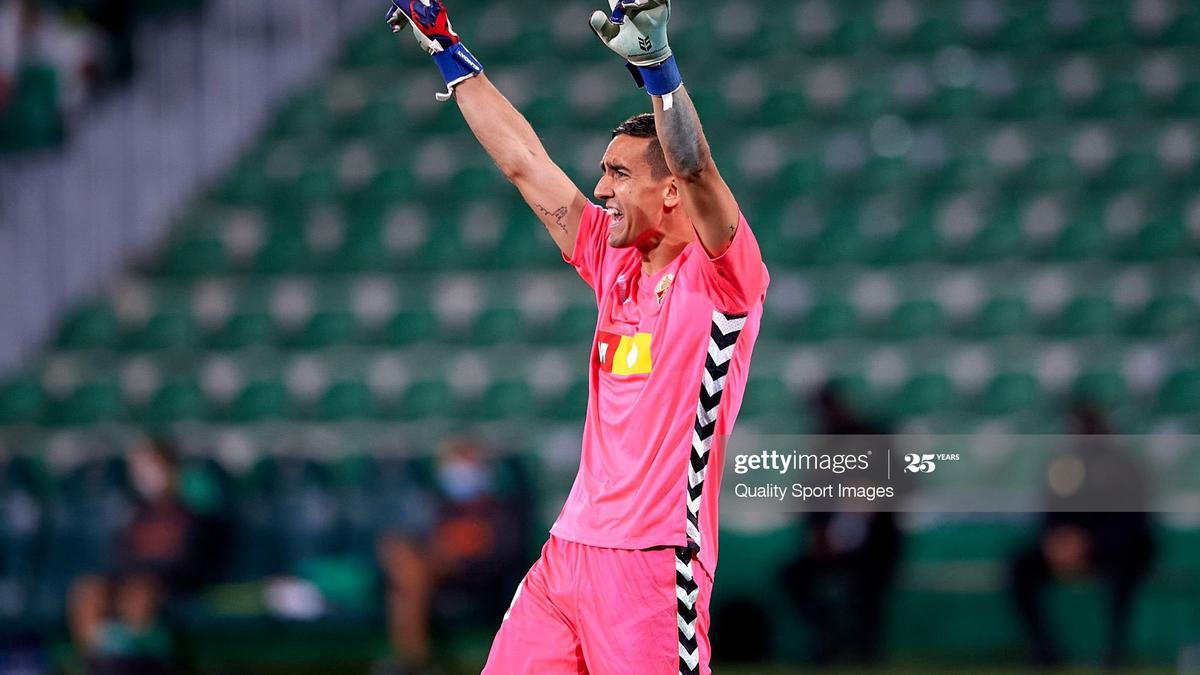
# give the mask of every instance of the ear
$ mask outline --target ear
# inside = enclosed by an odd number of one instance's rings
[[[666,182],[663,195],[664,207],[668,211],[678,207],[681,201],[681,195],[675,178],[671,177]]]

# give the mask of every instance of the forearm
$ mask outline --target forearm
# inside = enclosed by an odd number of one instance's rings
[[[672,94],[673,104],[670,109],[664,109],[664,97],[652,97],[656,125],[668,166],[675,177],[686,180],[696,178],[703,174],[712,162],[710,148],[704,135],[698,115],[684,85]]]
[[[682,196],[684,205],[702,245],[711,256],[719,256],[727,249],[736,231],[739,220],[739,210],[735,199],[717,169],[694,106],[684,87],[680,86],[673,94],[673,106],[665,110],[662,97],[652,97],[658,138],[663,148],[667,163]]]
[[[543,145],[526,119],[488,79],[484,73],[458,84],[455,97],[466,122],[482,146],[509,180],[515,181],[536,162],[549,160]]]

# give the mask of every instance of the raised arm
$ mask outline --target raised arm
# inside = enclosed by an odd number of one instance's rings
[[[664,96],[652,96],[657,133],[668,163],[701,243],[712,258],[719,256],[726,251],[732,241],[740,219],[738,206],[731,191],[720,175],[714,162],[697,113],[685,87],[681,85],[671,96],[673,102],[669,109],[664,109]]]
[[[436,95],[441,102],[456,96],[461,111],[474,134],[507,178],[514,183],[535,213],[545,225],[558,246],[569,258],[573,257],[575,237],[586,201],[583,195],[560,168],[551,161],[537,136],[526,120],[483,74],[483,66],[465,47],[451,25],[442,0],[392,0],[385,19],[394,32],[410,32],[421,47],[432,56],[446,82],[447,91]]]
[[[685,87],[668,40],[667,27],[671,13],[671,0],[620,0],[612,4],[612,14],[598,10],[591,15],[590,25],[602,42],[626,61],[638,84],[651,94],[658,138],[700,241],[712,257],[718,257],[729,247],[740,220],[737,203],[715,166],[696,111]]]
[[[515,185],[531,208],[543,223],[556,243],[568,258],[572,257],[576,234],[586,199],[565,173],[549,157],[543,145],[528,122],[484,75],[480,74],[455,86],[456,98],[460,109],[473,133],[509,181]]]

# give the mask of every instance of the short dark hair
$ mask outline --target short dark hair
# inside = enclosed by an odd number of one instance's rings
[[[671,174],[661,143],[658,139],[654,115],[650,113],[642,113],[630,117],[612,130],[612,139],[622,134],[636,138],[652,139],[647,147],[645,157],[651,169],[653,179],[661,179]]]

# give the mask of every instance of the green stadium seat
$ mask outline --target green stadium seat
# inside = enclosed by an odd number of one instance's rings
[[[320,419],[330,421],[367,418],[376,414],[377,410],[371,389],[365,382],[353,380],[336,383],[327,389],[319,401],[316,416]]]
[[[1068,302],[1050,328],[1051,333],[1072,337],[1081,337],[1108,333],[1113,330],[1117,322],[1117,311],[1113,302],[1109,297],[1096,296],[1077,297]]]
[[[803,246],[802,263],[817,265],[831,265],[854,262],[859,262],[863,256],[864,246],[862,234],[854,224],[847,222],[834,222],[826,226],[814,241],[806,242]]]
[[[1170,218],[1151,221],[1140,229],[1130,241],[1122,242],[1119,246],[1119,257],[1124,260],[1141,261],[1153,261],[1176,257],[1188,252],[1189,244],[1187,231],[1182,221]]]
[[[800,339],[812,341],[824,341],[850,335],[858,328],[858,314],[853,304],[841,298],[828,298],[818,302],[804,314],[795,332]]]
[[[59,331],[56,344],[61,349],[98,349],[111,348],[117,343],[119,330],[117,319],[110,306],[102,302],[93,302],[78,308],[71,312],[64,321]]]
[[[1081,400],[1105,408],[1111,408],[1123,403],[1128,393],[1125,379],[1119,371],[1113,370],[1099,370],[1084,373],[1075,379],[1072,389],[1072,399]]]
[[[894,308],[885,328],[884,333],[887,338],[895,340],[906,340],[928,336],[940,331],[943,321],[943,315],[940,307],[936,301],[928,299],[918,299],[903,302]]]
[[[223,326],[209,338],[209,347],[218,350],[236,350],[257,345],[271,344],[275,338],[275,327],[269,315],[265,312],[251,312],[232,316]]]
[[[965,333],[982,338],[992,338],[1022,333],[1030,323],[1030,310],[1023,297],[998,297],[987,300],[965,328]]]
[[[949,119],[964,118],[976,114],[981,107],[979,91],[971,87],[961,86],[949,86],[939,88],[923,111],[925,115],[941,119]]]
[[[288,274],[301,272],[306,270],[310,261],[309,252],[302,236],[296,231],[283,231],[273,233],[267,242],[259,252],[254,263],[254,268],[257,273],[264,274]]]
[[[802,119],[809,111],[808,99],[800,89],[786,89],[779,87],[773,87],[761,106],[757,122],[763,125],[772,126],[789,123]]]
[[[92,382],[81,385],[64,401],[52,404],[50,417],[54,424],[62,426],[86,426],[100,423],[121,421],[126,417],[127,409],[120,387],[114,382]]]
[[[439,333],[439,320],[433,309],[427,306],[415,306],[400,310],[384,327],[379,336],[379,340],[385,344],[399,346],[435,340]]]
[[[1085,215],[1064,228],[1046,252],[1051,257],[1061,260],[1078,260],[1099,257],[1105,254],[1111,245],[1102,220],[1089,214]]]
[[[895,395],[890,406],[890,411],[893,416],[901,418],[930,414],[952,407],[954,388],[952,382],[946,375],[939,373],[924,373],[913,377],[906,381]]]
[[[585,414],[589,393],[589,382],[585,379],[574,381],[558,396],[548,401],[543,405],[542,414],[552,419],[563,420],[578,420]]]
[[[949,45],[962,41],[963,37],[957,24],[948,17],[930,13],[924,15],[923,19],[913,30],[906,41],[897,46],[902,50],[920,53],[931,53]]]
[[[747,383],[739,416],[751,419],[784,415],[795,411],[799,407],[796,398],[781,379],[775,377],[759,376],[752,376]]]
[[[583,344],[594,337],[597,320],[597,308],[591,303],[567,305],[555,320],[554,327],[551,333],[552,338],[557,342]]]
[[[438,231],[437,236],[431,236],[425,243],[419,255],[413,262],[413,267],[424,270],[435,271],[459,268],[474,268],[478,262],[453,230],[446,228]]]
[[[287,338],[286,342],[292,346],[307,349],[320,349],[356,341],[358,331],[357,320],[351,310],[331,310],[315,313],[300,330]]]
[[[127,336],[122,345],[124,349],[131,351],[153,351],[190,349],[198,343],[197,328],[190,314],[182,312],[172,312],[155,315],[140,329]]]
[[[1147,150],[1136,150],[1123,153],[1114,160],[1109,168],[1101,175],[1101,182],[1109,189],[1131,188],[1152,183],[1162,176],[1164,172],[1157,154]]]
[[[953,260],[968,262],[986,262],[998,260],[1012,256],[1021,250],[1024,242],[1020,228],[1014,219],[998,218],[980,228],[970,240],[962,247],[949,253],[948,257]]]
[[[389,269],[392,263],[388,249],[381,243],[378,231],[369,231],[365,228],[349,232],[339,251],[329,259],[328,267],[331,271],[346,273],[378,272]]]
[[[1200,115],[1200,80],[1193,80],[1182,85],[1176,93],[1174,98],[1165,106],[1163,112],[1169,115],[1182,118]]]
[[[1077,179],[1077,170],[1074,164],[1068,156],[1059,152],[1049,151],[1040,154],[1030,161],[1026,169],[1015,176],[1015,182],[1017,187],[1028,190],[1044,190],[1062,187]]]
[[[515,378],[496,381],[491,384],[474,404],[474,418],[484,420],[503,420],[530,416],[537,412],[534,394],[529,384],[523,379]]]
[[[995,416],[1006,415],[1027,409],[1037,402],[1039,394],[1038,382],[1033,374],[1026,372],[1005,372],[995,375],[981,393],[978,408],[982,413]]]
[[[324,135],[333,125],[333,120],[326,103],[324,92],[317,87],[294,96],[276,116],[271,133],[278,138],[299,136]]]
[[[833,32],[827,42],[818,46],[818,51],[835,54],[847,54],[871,44],[875,38],[874,25],[868,17],[857,14],[853,14],[845,18],[842,22]]]
[[[444,380],[427,380],[412,384],[405,392],[398,413],[404,419],[416,420],[453,418],[459,413],[459,407],[454,394],[449,385]]]
[[[37,381],[27,378],[15,378],[0,385],[0,425],[35,424],[41,419],[45,402],[45,394]]]
[[[261,381],[249,384],[238,394],[231,404],[228,412],[230,419],[236,422],[256,422],[270,419],[274,420],[287,418],[291,412],[291,403],[287,390],[280,381]]]
[[[217,190],[217,196],[226,202],[237,205],[255,205],[267,203],[270,192],[269,183],[260,168],[250,163],[244,163],[225,176]]]
[[[1084,115],[1096,118],[1105,118],[1126,116],[1146,108],[1146,97],[1139,83],[1133,80],[1120,80],[1107,83],[1080,112]]]
[[[526,332],[525,321],[520,311],[516,307],[502,306],[494,306],[484,310],[477,316],[469,333],[469,338],[477,344],[488,345],[521,341],[525,339]]]
[[[867,378],[858,372],[843,372],[829,378],[827,384],[840,394],[848,403],[852,409],[868,417],[872,417],[877,410],[880,400]]]
[[[1044,49],[1048,41],[1047,37],[1048,27],[1042,14],[1036,11],[1025,11],[1013,14],[1004,23],[990,38],[983,41],[982,46],[997,50],[1018,53],[1028,50],[1035,50]]]
[[[986,159],[976,154],[968,154],[960,156],[951,157],[939,168],[929,173],[925,183],[927,189],[933,192],[954,192],[964,190],[982,181],[989,176],[991,169]]]
[[[872,256],[874,262],[881,265],[900,265],[913,263],[931,257],[939,246],[938,235],[932,224],[926,221],[921,221],[906,225],[893,235],[882,241],[876,248]]]
[[[552,244],[547,244],[548,237],[542,226],[526,209],[522,207],[497,244],[488,261],[488,267],[506,269],[527,269],[539,267],[546,267],[548,263],[555,263],[555,258],[549,248],[558,249]]]
[[[1163,43],[1176,46],[1195,46],[1200,44],[1200,10],[1190,6],[1185,6],[1178,9],[1174,20],[1163,35]]]
[[[1127,42],[1131,39],[1134,30],[1123,14],[1113,11],[1099,11],[1091,16],[1076,30],[1060,36],[1059,44],[1067,49],[1099,49]]]
[[[1141,311],[1129,322],[1127,329],[1130,334],[1162,337],[1167,337],[1177,335],[1200,325],[1200,308],[1192,297],[1181,293],[1172,293],[1151,299]]]
[[[208,414],[208,405],[204,395],[197,383],[190,379],[169,383],[161,388],[151,400],[145,414],[146,421],[152,424],[172,423],[184,421],[204,420]]]
[[[1200,411],[1200,368],[1190,368],[1174,372],[1168,377],[1158,392],[1158,407],[1161,412],[1168,414],[1180,414]]]
[[[188,277],[220,274],[228,268],[229,262],[228,255],[221,241],[213,238],[192,238],[177,243],[170,248],[166,258],[163,262],[163,268],[166,273],[177,276]]]

